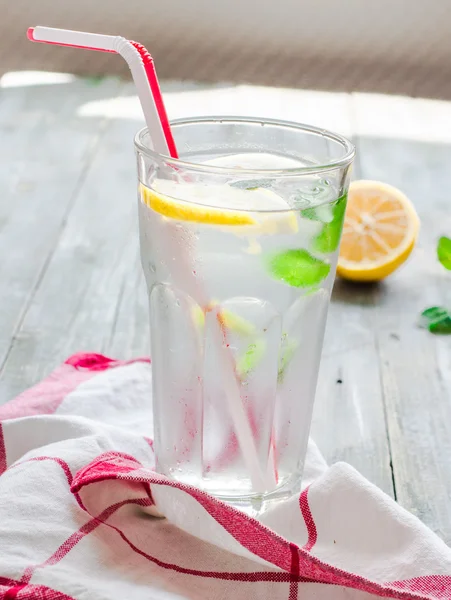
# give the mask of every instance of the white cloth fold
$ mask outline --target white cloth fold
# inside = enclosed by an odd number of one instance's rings
[[[151,369],[148,359],[120,362],[97,355],[79,354],[70,358],[48,378],[0,409],[0,599],[105,599],[114,598],[278,600],[321,599],[349,600],[372,596],[439,599],[451,599],[451,551],[434,533],[345,463],[327,467],[314,443],[310,441],[301,494],[276,504],[256,520],[194,488],[171,481],[153,472],[151,392]],[[152,518],[157,513],[165,514],[166,519]]]

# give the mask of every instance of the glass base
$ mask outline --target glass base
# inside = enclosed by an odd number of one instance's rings
[[[282,501],[287,500],[294,495],[301,493],[301,472],[291,478],[274,491],[261,494],[254,494],[230,496],[226,496],[218,494],[211,494],[215,497],[254,518],[257,518],[278,503]]]
[[[293,474],[282,483],[273,491],[262,493],[239,493],[235,490],[234,492],[225,492],[212,482],[208,482],[191,481],[186,478],[174,477],[170,477],[182,483],[190,485],[197,488],[243,512],[249,516],[256,518],[271,508],[277,503],[288,499],[294,495],[301,493],[301,485],[302,471]]]

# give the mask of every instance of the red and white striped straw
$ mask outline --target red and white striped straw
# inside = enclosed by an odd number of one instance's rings
[[[28,28],[27,36],[31,41],[120,54],[126,61],[132,74],[154,149],[161,154],[177,158],[178,156],[164,104],[152,57],[143,45],[118,36],[113,36],[38,26]]]

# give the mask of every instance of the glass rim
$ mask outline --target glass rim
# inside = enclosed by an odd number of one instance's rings
[[[183,118],[172,120],[170,124],[174,128],[185,125],[208,123],[226,123],[271,125],[314,134],[327,138],[342,145],[344,152],[340,158],[320,165],[284,168],[285,169],[242,169],[191,162],[161,154],[148,147],[144,142],[144,138],[148,131],[147,126],[137,132],[134,139],[135,149],[151,159],[158,160],[187,170],[219,175],[231,175],[240,177],[253,175],[259,177],[276,178],[318,174],[346,167],[351,163],[355,155],[355,146],[345,137],[325,129],[305,124],[288,121],[273,119],[233,116],[207,116],[201,117]]]

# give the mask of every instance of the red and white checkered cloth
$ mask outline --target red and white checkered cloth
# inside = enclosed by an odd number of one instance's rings
[[[48,378],[0,409],[0,598],[10,600],[109,599],[298,600],[357,600],[374,597],[451,599],[451,550],[431,531],[343,462],[328,468],[312,443],[309,448],[303,492],[269,511],[257,521],[194,488],[175,483],[153,472],[151,396],[151,368],[148,360],[117,362],[98,355],[79,354],[72,357]],[[151,518],[154,510],[165,515],[166,519]]]

